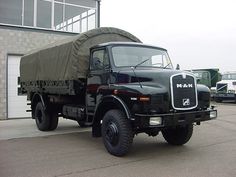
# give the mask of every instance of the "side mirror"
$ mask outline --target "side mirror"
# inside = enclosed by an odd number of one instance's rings
[[[176,70],[180,70],[180,65],[178,64],[177,63]]]
[[[199,79],[201,78],[197,78],[197,84],[199,84],[201,80]]]
[[[102,64],[99,58],[95,57],[94,59],[93,57],[93,68],[96,69],[102,69]]]

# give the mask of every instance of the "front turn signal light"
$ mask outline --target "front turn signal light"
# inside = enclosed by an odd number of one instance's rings
[[[118,94],[118,90],[113,90],[113,94],[116,95]]]
[[[143,102],[147,102],[150,101],[150,97],[145,96],[141,96],[140,98],[139,96],[139,100]]]

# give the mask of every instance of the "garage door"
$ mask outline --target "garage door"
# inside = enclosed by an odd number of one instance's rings
[[[25,111],[30,109],[30,107],[31,106],[27,105],[27,100],[26,96],[22,96],[17,94],[19,85],[18,84],[18,78],[20,74],[19,70],[20,62],[20,56],[10,55],[8,55],[8,98],[8,118],[20,118],[31,117],[31,113]]]

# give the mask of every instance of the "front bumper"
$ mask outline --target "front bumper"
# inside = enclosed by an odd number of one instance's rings
[[[180,112],[176,113],[158,114],[151,115],[145,114],[135,114],[136,117],[135,122],[136,122],[136,126],[140,128],[157,127],[168,127],[179,126],[194,123],[194,122],[199,123],[203,121],[207,121],[209,120],[216,119],[217,117],[217,110],[213,109],[207,109],[209,110],[196,111]],[[162,123],[159,125],[150,125],[149,122],[150,118],[152,118],[153,117],[161,117],[162,119]]]
[[[236,95],[233,93],[217,93],[214,95],[214,98],[218,99],[217,98],[219,99],[226,100],[235,100],[236,99]]]

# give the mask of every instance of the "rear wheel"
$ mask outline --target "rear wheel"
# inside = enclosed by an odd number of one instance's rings
[[[188,142],[190,139],[192,135],[193,131],[193,126],[194,125],[190,124],[182,127],[169,128],[164,130],[162,130],[162,132],[164,138],[169,144],[174,145],[182,145]]]
[[[46,110],[45,109],[42,103],[43,102],[38,102],[36,106],[33,110],[34,110],[34,117],[36,122],[37,128],[41,131],[48,131],[55,130],[57,128],[58,124],[58,115],[52,110],[51,112]]]
[[[52,112],[49,113],[50,119],[50,125],[49,130],[51,130],[51,131],[56,129],[58,125],[58,116],[57,111],[56,113],[53,109]]]
[[[36,123],[38,129],[42,131],[48,131],[50,126],[50,121],[49,116],[45,110],[42,103],[40,102],[38,102],[34,110],[34,116]]]
[[[126,117],[122,111],[113,109],[107,112],[104,117],[102,123],[102,135],[104,144],[108,152],[116,156],[122,156],[128,153],[133,141],[133,133],[131,125],[129,121]]]

